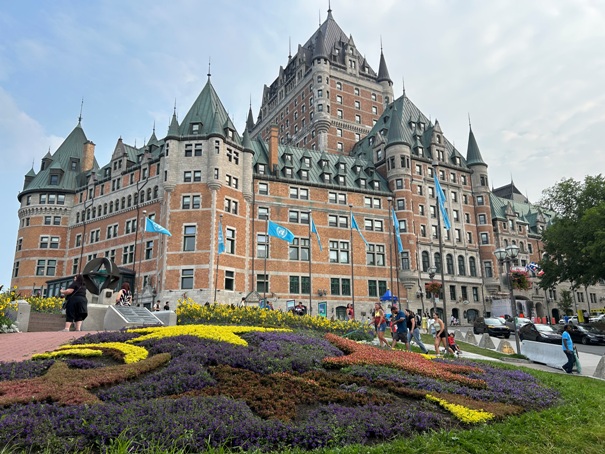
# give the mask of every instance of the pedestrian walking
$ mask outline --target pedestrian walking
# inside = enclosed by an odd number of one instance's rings
[[[569,324],[564,325],[564,330],[562,334],[562,345],[563,351],[567,358],[567,363],[561,367],[567,373],[571,375],[575,361],[574,346],[569,331],[570,333],[571,328]]]
[[[384,346],[388,348],[390,347],[384,336],[386,331],[387,323],[384,310],[379,302],[375,303],[374,316],[374,324],[379,342],[379,346]]]
[[[72,325],[73,323],[75,331],[81,331],[82,322],[88,317],[87,306],[86,289],[82,274],[77,274],[74,277],[73,282],[65,289],[60,290],[61,295],[65,297],[66,320],[64,329],[61,331],[70,331]]]
[[[414,314],[411,310],[405,308],[406,320],[408,329],[407,340],[408,350],[410,350],[410,345],[412,337],[415,342],[425,355],[428,353],[428,350],[420,338],[420,333],[419,322],[422,323],[421,318],[418,314]]]
[[[397,308],[397,306],[391,306],[391,315],[392,337],[393,341],[391,347],[394,349],[398,340],[403,341],[408,351],[411,349],[410,348],[408,337],[408,332],[407,321],[405,313]]]
[[[433,316],[435,331],[436,335],[435,336],[435,343],[434,345],[435,349],[435,353],[438,357],[440,353],[439,350],[440,345],[442,342],[445,349],[445,353],[449,351],[453,356],[454,353],[448,345],[446,340],[447,336],[444,323],[439,317],[439,315],[435,312]]]

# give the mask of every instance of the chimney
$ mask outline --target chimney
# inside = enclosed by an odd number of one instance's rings
[[[87,172],[93,168],[94,160],[94,156],[95,144],[89,140],[83,144],[83,157],[81,165],[81,172]]]
[[[278,148],[279,144],[278,137],[278,126],[274,124],[270,126],[269,139],[269,169],[272,170],[278,166]]]

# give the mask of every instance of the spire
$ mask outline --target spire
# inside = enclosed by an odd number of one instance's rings
[[[389,129],[387,137],[387,142],[388,146],[393,145],[399,143],[406,143],[404,138],[404,134],[401,115],[400,116],[396,106],[394,106]]]
[[[252,131],[252,130],[254,127],[254,123],[252,109],[251,104],[251,100],[250,98],[250,103],[248,115],[246,123],[246,128],[244,128],[248,131]]]
[[[179,135],[178,130],[179,132],[179,125],[176,114],[176,99],[175,102],[172,119],[168,130],[168,136],[177,136]]]
[[[313,56],[313,60],[320,58],[328,59],[328,53],[325,48],[325,42],[324,35],[321,29],[320,29],[317,34],[314,51]]]
[[[81,102],[81,106],[80,113],[78,119],[78,126],[81,126],[82,115],[83,107],[83,101],[84,103],[83,96]]]
[[[209,57],[208,69],[207,78],[208,76],[208,81],[210,81],[211,75],[211,57]]]
[[[406,92],[405,87],[405,83],[403,75],[402,78],[402,94],[405,99],[405,94]]]
[[[475,165],[483,165],[487,167],[487,164],[483,160],[478,146],[473,133],[472,128],[469,127],[469,137],[468,141],[467,156],[466,158],[468,167]]]
[[[252,151],[252,144],[250,140],[249,133],[248,129],[245,129],[243,134],[242,143],[244,150],[248,150]]]
[[[291,52],[291,37],[289,37],[288,55],[288,61],[290,61],[292,57]]]
[[[389,74],[384,56],[382,46],[382,42],[381,44],[380,61],[378,74],[377,78],[377,82],[379,83],[385,81],[392,85],[392,81]]]
[[[328,16],[327,18],[328,20],[331,19],[333,20],[332,13],[331,4],[330,0],[328,1],[329,5],[328,9],[327,13],[328,11]]]

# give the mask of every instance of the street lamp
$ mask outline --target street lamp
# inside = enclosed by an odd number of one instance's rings
[[[508,281],[508,283],[513,320],[513,329],[516,341],[517,353],[520,354],[520,342],[517,330],[517,316],[516,303],[514,297],[511,275],[511,265],[513,261],[519,254],[519,246],[512,244],[504,248],[498,248],[494,253],[500,264],[506,264],[506,270]]]
[[[428,272],[431,282],[433,281],[437,271],[437,268],[434,266],[432,266],[428,268]],[[434,292],[431,292],[431,299],[433,306],[433,313],[436,313],[436,305]]]

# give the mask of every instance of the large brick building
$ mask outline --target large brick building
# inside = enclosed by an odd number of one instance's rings
[[[326,20],[286,63],[270,86],[265,85],[256,122],[251,109],[242,135],[234,127],[210,79],[182,120],[174,113],[166,136],[159,140],[155,133],[144,147],[132,147],[118,140],[109,163],[101,166],[94,160],[95,144],[86,137],[80,122],[55,152],[44,155],[39,171],[29,170],[20,194],[19,227],[12,283],[23,291],[53,294],[91,258],[105,256],[117,263],[139,291],[171,302],[188,295],[199,302],[237,303],[243,298],[269,297],[278,308],[285,308],[287,300],[302,300],[316,314],[319,300],[327,302],[328,315],[342,316],[346,303],[353,301],[360,318],[388,289],[416,310],[432,308],[422,291],[431,267],[443,268],[448,314],[471,319],[490,308],[490,300],[505,292],[499,281],[500,268],[494,255],[494,249],[515,243],[520,247],[519,266],[539,261],[541,231],[550,223],[550,216],[528,202],[512,184],[492,191],[486,165],[471,129],[465,154],[448,141],[438,121],[431,122],[404,93],[396,98],[382,48],[377,72],[373,70],[350,36],[344,33],[329,12]],[[443,230],[440,250],[438,206],[435,196],[434,172],[444,190],[452,229]],[[525,310],[544,317],[548,298],[557,298],[534,289],[516,295],[530,304]],[[268,219],[290,229],[296,237],[291,244],[266,235]],[[171,230],[172,237],[143,231],[145,215]],[[223,228],[226,252],[218,254],[218,226]],[[321,238],[322,251],[310,227],[311,217]],[[590,288],[585,297],[596,303],[598,291]],[[350,217],[354,216],[366,241],[352,227]],[[392,211],[396,213],[398,232],[394,229]],[[396,236],[400,234],[402,249],[400,253]]]

